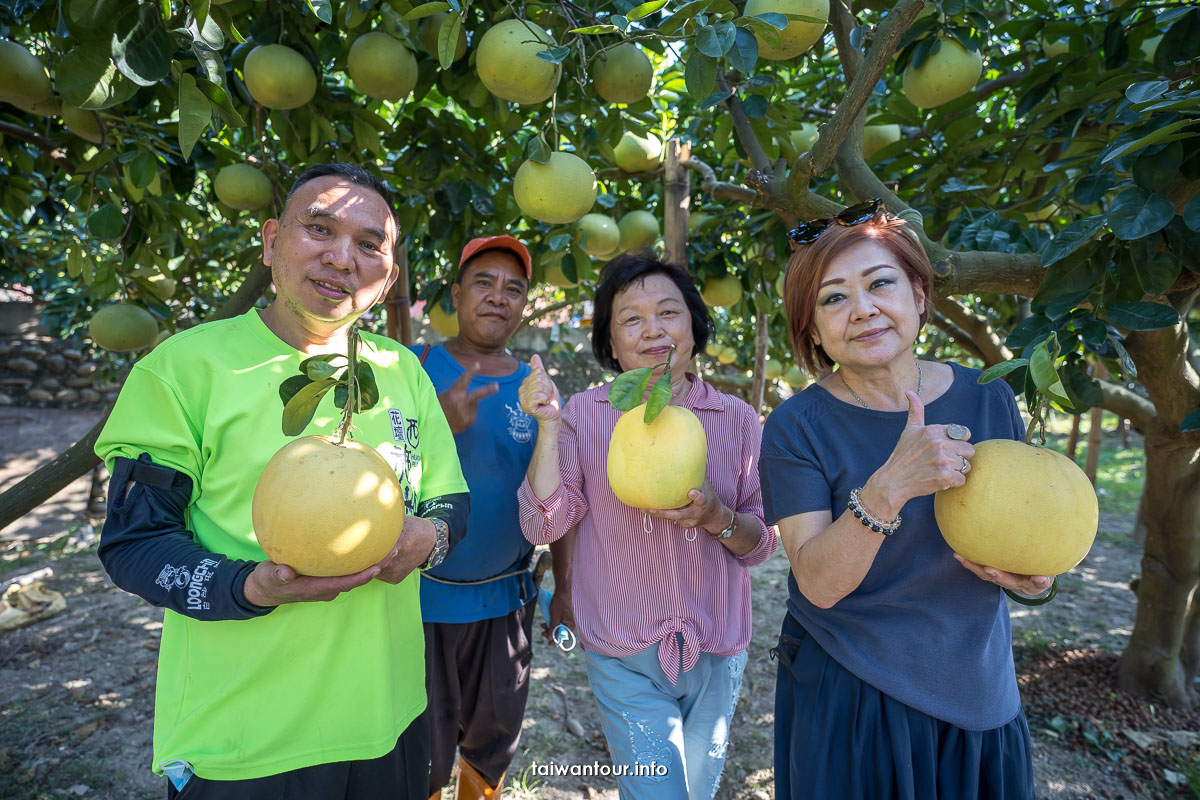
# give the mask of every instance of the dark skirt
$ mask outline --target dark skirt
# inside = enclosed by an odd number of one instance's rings
[[[868,685],[842,667],[788,613],[776,652],[779,660],[775,713],[775,797],[797,800],[930,800],[935,797],[944,800],[1033,800],[1035,793],[1029,731],[1023,710],[1007,724],[991,730],[967,730],[919,712]]]

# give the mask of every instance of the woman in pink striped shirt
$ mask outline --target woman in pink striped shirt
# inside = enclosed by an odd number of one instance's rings
[[[609,439],[621,412],[608,403],[610,383],[575,395],[561,410],[556,388],[537,357],[520,393],[522,408],[539,421],[538,439],[526,478],[518,492],[523,533],[534,544],[553,542],[578,525],[571,566],[573,611],[614,764],[629,766],[617,782],[623,800],[683,798],[709,800],[716,792],[751,632],[749,567],[761,563],[776,550],[776,534],[764,524],[757,465],[761,430],[756,414],[745,402],[716,390],[696,376],[694,356],[714,332],[711,318],[690,276],[681,267],[627,254],[607,265],[595,297],[593,349],[599,363],[617,372],[663,364],[672,346],[672,403],[692,410],[702,423],[709,441],[705,483],[682,509],[645,511],[624,505],[610,490],[606,470]]]

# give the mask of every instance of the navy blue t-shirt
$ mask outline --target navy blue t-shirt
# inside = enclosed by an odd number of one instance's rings
[[[868,684],[916,710],[965,729],[984,730],[999,727],[1017,715],[1020,702],[1015,678],[1007,602],[1001,589],[975,576],[956,561],[936,525],[932,495],[911,499],[903,508],[901,529],[885,539],[860,586],[827,610],[810,603],[800,592],[794,576],[789,574],[788,611],[834,660]],[[830,510],[835,520],[844,512],[851,489],[863,486],[889,456],[904,429],[908,413],[879,411],[845,403],[815,384],[781,404],[766,421],[759,465],[767,523],[806,512]],[[1024,426],[1011,389],[1003,380],[979,386],[979,371],[952,364],[955,379],[945,393],[925,406],[926,424],[967,424],[974,444],[990,439],[1023,439]]]
[[[520,531],[517,490],[525,476],[533,452],[537,431],[535,420],[520,409],[517,390],[532,368],[521,362],[509,376],[496,377],[475,375],[468,388],[470,392],[494,383],[500,387],[497,393],[480,400],[475,424],[454,437],[463,473],[469,488],[471,505],[466,536],[443,563],[421,575],[422,618],[427,622],[465,623],[505,616],[533,598],[534,587],[528,569],[505,579],[481,583],[460,583],[466,581],[478,581],[511,572],[525,564],[533,547]],[[466,370],[440,344],[430,348],[423,365],[439,394],[447,390]],[[430,576],[459,583],[449,584],[429,579]],[[425,346],[416,346],[412,350],[420,357]]]

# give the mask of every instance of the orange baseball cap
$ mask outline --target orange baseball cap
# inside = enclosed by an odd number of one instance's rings
[[[459,268],[470,258],[478,253],[493,249],[499,249],[506,250],[514,254],[524,266],[528,281],[532,279],[532,262],[530,254],[526,247],[520,240],[508,235],[499,235],[495,236],[475,238],[468,242],[462,252],[459,264]]]

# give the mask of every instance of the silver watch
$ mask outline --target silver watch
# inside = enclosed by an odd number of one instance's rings
[[[720,540],[724,540],[730,538],[736,529],[737,519],[737,514],[736,509],[732,509],[731,518],[730,523],[718,534],[714,538]]]
[[[436,535],[435,544],[431,551],[428,560],[419,569],[428,570],[441,564],[445,559],[448,553],[448,524],[443,520],[437,518],[429,520],[435,528]]]

